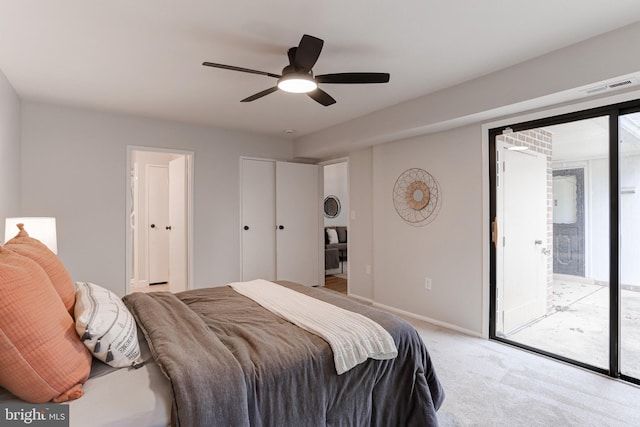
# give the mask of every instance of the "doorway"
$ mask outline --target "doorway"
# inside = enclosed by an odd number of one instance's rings
[[[132,147],[128,150],[129,166],[127,197],[127,259],[127,274],[129,284],[128,293],[135,292],[166,291],[179,292],[190,288],[191,267],[192,215],[192,175],[193,153],[187,152]]]
[[[585,277],[585,233],[584,168],[573,168],[569,169],[553,169],[553,176],[553,273],[558,274],[566,274],[581,277]]]
[[[344,158],[323,165],[324,187],[323,210],[324,223],[325,271],[325,287],[346,294],[348,293],[349,256],[348,251],[348,230],[349,216],[348,161]]]

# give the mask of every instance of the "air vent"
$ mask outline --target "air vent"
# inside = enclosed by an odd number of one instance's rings
[[[623,86],[630,85],[633,83],[632,80],[627,80],[623,81],[615,83],[608,85],[608,88],[612,89]]]
[[[594,87],[583,90],[586,94],[592,94],[611,90],[615,90],[624,87],[636,85],[639,82],[634,78],[628,79],[612,83],[605,85]]]

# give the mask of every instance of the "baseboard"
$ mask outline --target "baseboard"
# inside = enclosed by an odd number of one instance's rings
[[[375,302],[372,301],[372,305],[377,308],[408,317],[426,322],[436,326],[442,327],[448,329],[468,335],[480,338],[483,338],[481,333],[463,328],[459,327],[459,326],[429,318],[424,316],[413,313]]]
[[[347,295],[352,298],[356,299],[362,302],[367,304],[372,305],[374,304],[374,301],[370,299],[354,294],[348,292]]]

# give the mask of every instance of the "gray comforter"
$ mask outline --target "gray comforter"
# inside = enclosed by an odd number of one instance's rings
[[[174,398],[173,423],[181,426],[438,426],[436,412],[445,397],[432,365],[427,351],[415,328],[395,316],[358,303],[333,292],[280,282],[285,286],[373,319],[390,332],[398,349],[398,357],[390,360],[368,360],[338,377],[336,372],[330,347],[324,340],[303,330],[266,310],[251,300],[237,293],[228,286],[194,290],[173,294],[162,292],[148,294],[136,293],[127,296],[123,299],[136,318],[149,344],[156,361],[171,382]]]

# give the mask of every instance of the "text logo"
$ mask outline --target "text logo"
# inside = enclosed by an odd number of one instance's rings
[[[69,405],[52,404],[7,403],[0,405],[0,426],[28,426],[51,427],[69,427]]]

